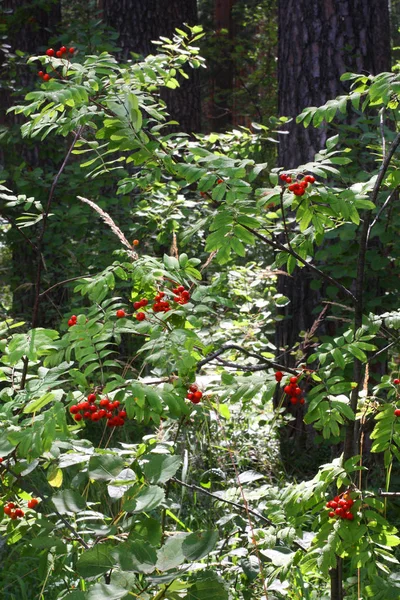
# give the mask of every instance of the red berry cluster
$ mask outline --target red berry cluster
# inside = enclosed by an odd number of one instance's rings
[[[279,177],[284,182],[290,184],[288,187],[289,191],[292,191],[296,196],[300,196],[304,195],[305,191],[309,184],[313,184],[315,182],[315,178],[311,175],[307,175],[301,180],[297,180],[292,183],[292,178],[284,174]]]
[[[71,46],[68,50],[65,46],[63,46],[57,51],[56,51],[52,48],[47,49],[45,53],[47,56],[52,57],[56,56],[57,58],[61,58],[65,55],[68,54],[72,56],[75,52],[75,48]]]
[[[47,73],[42,72],[44,71],[40,71],[39,70],[38,75],[44,82],[48,82],[51,78],[49,74]]]
[[[351,511],[351,507],[354,505],[354,501],[350,497],[349,493],[345,493],[334,497],[334,499],[326,503],[326,508],[331,509],[329,513],[329,518],[337,518],[337,517],[348,520],[353,520],[354,516]]]
[[[77,324],[77,317],[76,315],[72,315],[68,321],[68,326],[70,327]]]
[[[190,293],[186,290],[185,290],[184,286],[179,286],[179,287],[172,289],[172,293],[176,294],[175,295],[173,299],[177,304],[183,305],[188,303],[190,299]]]
[[[158,292],[158,293],[155,297],[154,302],[152,307],[154,312],[167,312],[171,310],[171,308],[169,302],[162,299],[165,297],[165,292]]]
[[[126,411],[120,408],[120,402],[116,400],[112,402],[107,398],[100,399],[96,405],[97,396],[94,392],[88,395],[87,400],[76,405],[72,405],[69,410],[74,417],[75,422],[84,419],[94,422],[100,421],[102,418],[107,419],[107,426],[112,427],[124,426],[127,415]]]
[[[299,404],[303,404],[306,402],[302,396],[302,391],[298,384],[298,377],[294,376],[290,378],[290,379],[288,384],[284,387],[284,392],[289,396],[290,402],[293,405]]]
[[[186,397],[194,404],[198,404],[200,401],[203,395],[203,393],[198,389],[198,385],[196,384],[190,384],[189,389]]]
[[[24,511],[20,508],[16,506],[14,502],[9,502],[3,507],[3,512],[13,520],[24,517]],[[35,509],[39,502],[38,498],[33,498],[28,501],[27,505],[28,509]]]

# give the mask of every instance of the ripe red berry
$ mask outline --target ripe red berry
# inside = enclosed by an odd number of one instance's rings
[[[14,512],[12,511],[9,516],[11,516],[9,517],[13,520],[16,520],[17,518],[16,512]]]
[[[301,196],[305,194],[305,189],[301,187],[300,188],[293,191],[293,193],[297,196]]]
[[[294,376],[290,378],[290,383],[293,384],[297,384],[298,378]]]
[[[113,417],[107,420],[107,426],[110,427],[114,427],[115,425],[115,421]]]
[[[33,498],[27,502],[29,503],[27,504],[28,508],[33,509],[39,504],[39,500],[35,498]]]
[[[138,246],[139,244],[139,240],[135,239],[134,239],[132,243],[134,246]]]
[[[338,505],[337,501],[334,500],[330,502],[330,507],[334,509],[335,509],[339,506]]]
[[[38,75],[41,79],[42,77],[43,79],[44,73],[43,71],[39,71],[38,74]]]
[[[354,516],[351,512],[347,512],[343,515],[343,519],[344,518],[348,520],[354,520]]]
[[[192,403],[196,404],[199,403],[203,395],[201,391],[197,391],[193,393],[193,398],[191,399]]]
[[[97,397],[95,393],[92,393],[88,395],[87,399],[89,403],[91,403],[95,402]]]
[[[106,408],[109,406],[110,402],[108,398],[104,398],[102,399],[101,399],[99,404],[101,407],[105,407]]]
[[[105,417],[108,419],[112,419],[113,417],[112,413],[111,411],[107,411]]]
[[[45,54],[50,57],[52,57],[56,54],[55,53],[54,49],[50,48],[46,50]]]
[[[47,72],[45,75],[44,73],[43,80],[43,81],[47,82],[51,79],[49,74]]]
[[[188,392],[186,398],[192,401],[193,399],[193,393],[189,392],[189,394]]]
[[[194,383],[189,386],[190,393],[191,392],[195,392],[199,389],[198,388],[197,384]]]
[[[79,406],[80,410],[88,410],[90,406],[90,403],[87,401],[80,403]]]
[[[98,412],[96,411],[91,414],[91,420],[95,422],[101,419],[101,418]]]
[[[74,47],[70,47],[69,49],[69,53],[72,55],[73,53],[74,55],[75,49]]]
[[[134,302],[133,306],[135,310],[141,309],[142,305],[141,301],[137,301],[135,302]]]
[[[127,414],[125,410],[121,410],[118,414],[118,417],[125,419],[127,416]]]
[[[24,515],[24,511],[19,508],[18,507],[15,511],[16,516],[20,518],[22,518]]]
[[[15,507],[15,503],[11,502],[10,501],[7,505],[9,508],[14,509]]]
[[[122,309],[120,309],[116,311],[116,314],[117,318],[122,318],[126,316],[126,314],[124,310]]]
[[[81,414],[77,414],[74,416],[74,420],[77,421],[81,421],[83,417],[82,416]]]
[[[287,175],[283,173],[283,175],[282,173],[279,177],[282,181],[286,182],[287,178]]]
[[[280,382],[281,381],[283,377],[283,373],[279,371],[278,371],[276,372],[275,373],[275,378],[277,382]]]
[[[335,513],[336,515],[342,517],[344,513],[343,508],[339,507],[335,509]]]
[[[284,388],[284,392],[289,395],[289,393],[290,395],[292,390],[291,387],[289,385],[286,385]]]
[[[57,58],[61,58],[62,57],[62,53],[59,49],[57,52],[56,50],[56,54],[55,52]]]
[[[106,412],[108,412],[104,409],[100,409],[98,412],[99,416],[101,419],[105,417],[106,416]]]
[[[110,405],[110,408],[115,409],[119,407],[120,405],[120,401],[116,400]]]
[[[148,305],[148,300],[149,299],[145,298],[141,300],[141,306],[144,307]]]
[[[79,411],[80,410],[77,405],[74,405],[70,407],[70,413],[76,415]]]
[[[331,518],[335,518],[335,516],[336,516],[334,511],[330,511],[329,513],[329,517]]]
[[[88,410],[92,413],[97,411],[97,408],[95,404],[90,404],[89,408]]]
[[[299,398],[299,403],[302,405],[304,405],[305,401],[305,399],[303,398]]]
[[[1,457],[0,458],[0,463],[2,463],[4,459]]]
[[[292,181],[291,177],[286,177],[286,183],[290,184]]]
[[[63,45],[60,49],[61,54],[63,54],[67,52],[67,48],[64,46]]]
[[[296,387],[294,391],[294,393],[296,396],[300,396],[302,393],[302,392],[301,388],[297,387]]]
[[[3,512],[7,515],[10,515],[11,511],[12,513],[12,508],[8,506],[6,506],[3,508]]]
[[[86,411],[85,413],[84,411],[83,418],[86,419],[91,419],[92,413],[90,411]]]
[[[395,379],[394,378],[393,383],[396,385],[400,384],[400,379]]]
[[[310,175],[306,175],[304,179],[304,181],[305,181],[312,184],[313,183],[315,182],[315,178],[314,177]]]
[[[138,321],[142,321],[146,319],[146,317],[145,313],[141,312],[140,312],[136,314],[136,318]]]
[[[292,405],[296,405],[298,401],[298,398],[294,396],[292,397],[290,397],[290,401]]]
[[[400,409],[396,409],[394,412],[394,414],[396,417],[400,416]]]

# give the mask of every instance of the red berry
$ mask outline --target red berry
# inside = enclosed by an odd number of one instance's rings
[[[62,52],[59,50],[55,53],[57,58],[61,58],[62,56]]]
[[[141,306],[144,307],[148,305],[148,300],[149,299],[145,298],[141,300]]]
[[[193,399],[193,393],[189,392],[189,394],[188,392],[186,398],[192,401]]]
[[[16,520],[17,518],[16,512],[14,512],[12,511],[9,516],[11,516],[9,517],[13,520]]]
[[[190,392],[195,392],[199,389],[198,388],[197,384],[193,383],[195,384],[191,384],[189,387]]]
[[[115,423],[114,418],[109,418],[107,422],[107,426],[112,427],[116,426],[115,425]]]
[[[137,301],[135,302],[134,302],[133,306],[135,310],[141,309],[142,305],[141,301]]]
[[[286,177],[286,183],[288,183],[288,184],[292,182],[292,181],[291,177]]]
[[[70,407],[70,413],[76,415],[79,411],[80,410],[77,405],[74,405]]]
[[[289,385],[286,385],[284,388],[284,392],[289,395],[289,393],[290,395],[292,390],[291,387]]]
[[[3,509],[3,511],[6,515],[10,515],[10,514],[12,511],[11,507],[7,506],[6,505]]]
[[[306,175],[304,179],[306,182],[311,183],[311,184],[315,182],[315,178],[314,177],[310,175]]]
[[[305,194],[305,189],[303,188],[299,188],[301,189],[294,190],[293,193],[297,196],[301,196]]]
[[[393,383],[396,385],[400,384],[400,379],[395,379],[394,378]]]
[[[100,409],[98,412],[100,419],[105,417],[106,416],[106,412],[108,412],[104,409]]]
[[[135,239],[134,239],[132,243],[134,246],[138,246],[139,244],[139,240]]]
[[[38,75],[41,79],[42,77],[43,79],[44,73],[43,71],[39,71],[38,74]]]
[[[290,383],[293,384],[297,384],[298,378],[294,376],[290,378]]]
[[[99,404],[102,408],[103,407],[107,408],[109,406],[110,402],[108,398],[103,398],[105,399],[101,399]]]
[[[330,502],[330,507],[334,509],[335,509],[339,506],[338,505],[337,501],[334,500]]]
[[[185,290],[184,286],[179,286],[177,289],[178,293],[183,293]]]
[[[347,512],[343,515],[343,519],[344,518],[348,520],[354,520],[354,516],[351,512]]]
[[[122,309],[120,309],[116,311],[116,314],[117,318],[122,318],[126,316],[126,314],[124,310]]]
[[[75,48],[74,47],[70,47],[72,48],[69,48],[69,53],[72,54],[75,52]]]
[[[394,412],[394,414],[396,417],[400,416],[400,409],[396,409]]]
[[[224,180],[222,179],[218,179],[217,182],[217,184],[219,184],[223,183]]]
[[[112,419],[113,417],[112,412],[108,411],[107,411],[105,416],[106,416],[107,419]]]
[[[338,516],[343,516],[344,513],[343,508],[339,507],[335,509],[335,514]]]
[[[298,398],[294,396],[290,398],[290,401],[292,405],[296,405],[298,401]]]
[[[81,421],[83,417],[82,416],[81,414],[77,414],[74,416],[74,420],[77,421]]]
[[[24,511],[19,508],[18,507],[15,511],[16,516],[20,518],[22,518],[24,515]]]
[[[56,54],[55,53],[54,49],[50,48],[46,50],[45,54],[50,57],[52,57]]]
[[[4,459],[1,457],[0,458],[0,463],[2,463]]]
[[[294,393],[296,396],[300,396],[302,393],[302,392],[301,388],[297,387],[296,387],[294,391]]]
[[[279,177],[282,181],[286,181],[287,179],[287,175],[283,173],[283,175],[282,173]]]
[[[304,405],[305,401],[305,399],[303,398],[299,398],[299,403],[302,405]]]
[[[29,503],[27,504],[28,508],[33,509],[39,504],[39,500],[35,498],[33,498],[27,502]]]
[[[91,419],[92,413],[90,411],[86,411],[85,413],[84,411],[83,418],[86,419]]]
[[[95,402],[97,397],[95,393],[92,393],[88,395],[87,399],[89,403],[91,403]]]
[[[113,409],[118,408],[120,405],[120,401],[116,400],[112,403],[112,405]]]
[[[67,48],[64,46],[63,45],[60,49],[61,54],[63,54],[67,52]]]
[[[278,371],[276,372],[275,373],[275,378],[277,382],[280,382],[281,381],[283,377],[283,373],[279,371]]]
[[[347,500],[347,504],[350,509],[354,504],[354,501],[350,498]]]
[[[118,417],[125,419],[127,416],[127,414],[125,410],[121,410],[118,414]]]
[[[96,411],[91,414],[91,420],[95,422],[99,420],[100,420],[101,417],[100,416],[98,412]]]
[[[199,403],[203,395],[201,391],[197,390],[199,391],[194,392],[193,395],[193,399],[191,401],[196,404]]]
[[[346,508],[347,506],[347,502],[343,498],[339,500],[338,505],[339,507]]]
[[[95,404],[90,404],[89,408],[88,410],[92,413],[96,412],[97,410],[97,408]]]
[[[79,406],[80,410],[88,410],[90,406],[90,403],[87,401],[80,403]]]
[[[49,74],[47,72],[43,77],[43,81],[47,82],[51,79]]]
[[[335,518],[335,516],[336,516],[334,511],[330,511],[329,513],[329,517],[331,518]]]
[[[6,505],[10,508],[13,509],[15,508],[15,504],[12,502],[10,502]]]
[[[140,312],[136,314],[136,318],[138,321],[142,321],[146,319],[146,317],[145,313],[141,312]]]

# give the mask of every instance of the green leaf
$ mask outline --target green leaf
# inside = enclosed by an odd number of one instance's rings
[[[90,479],[101,481],[109,481],[116,478],[115,477],[120,473],[124,466],[124,461],[122,457],[110,454],[104,454],[100,455],[95,455],[90,458],[88,469]]]
[[[191,561],[199,560],[211,552],[215,545],[218,539],[218,532],[210,530],[208,531],[199,531],[192,533],[186,537],[182,545],[182,550],[187,559]]]
[[[53,495],[52,500],[57,510],[60,514],[77,513],[81,511],[86,508],[86,501],[78,492],[68,489],[59,492]]]
[[[367,362],[367,357],[365,353],[354,343],[348,345],[348,349],[352,355],[362,362]]]
[[[188,593],[184,598],[184,600],[228,600],[229,598],[227,587],[222,578],[214,572],[210,571],[204,571],[193,576],[188,581],[192,584]]]
[[[153,454],[142,457],[147,461],[144,466],[144,473],[146,478],[150,483],[155,484],[164,483],[174,476],[181,465],[182,462],[180,456],[161,454]]]
[[[118,600],[127,597],[127,589],[116,585],[112,583],[108,584],[102,583],[97,583],[89,589],[86,596],[87,600]]]
[[[186,558],[182,550],[182,545],[185,539],[189,534],[181,532],[167,539],[165,543],[157,552],[157,556],[158,558],[156,568],[162,571],[173,569],[185,562]]]
[[[129,499],[124,502],[123,509],[128,512],[138,513],[152,510],[158,507],[164,500],[165,494],[163,489],[158,486],[154,485],[153,486],[149,486],[143,489],[133,498]]]
[[[90,549],[83,552],[80,556],[77,562],[77,571],[84,577],[94,577],[107,572],[115,566],[115,561],[112,555],[112,551],[113,547],[109,544],[98,544]]]
[[[155,550],[148,542],[140,541],[128,541],[119,545],[116,551],[114,551],[114,556],[116,556],[123,571],[132,571],[147,574],[154,572],[157,559],[157,554]]]

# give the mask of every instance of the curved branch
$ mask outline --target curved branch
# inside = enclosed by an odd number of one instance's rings
[[[265,358],[261,355],[247,350],[236,344],[232,343],[225,343],[218,350],[208,355],[197,364],[197,372],[201,369],[202,366],[215,359],[216,359],[226,366],[232,367],[244,371],[255,371],[266,370],[271,367],[277,370],[281,370],[287,372],[297,375],[297,371]],[[239,365],[235,363],[222,360],[218,358],[228,350],[236,350],[250,357],[259,359],[264,364],[258,365]]]

